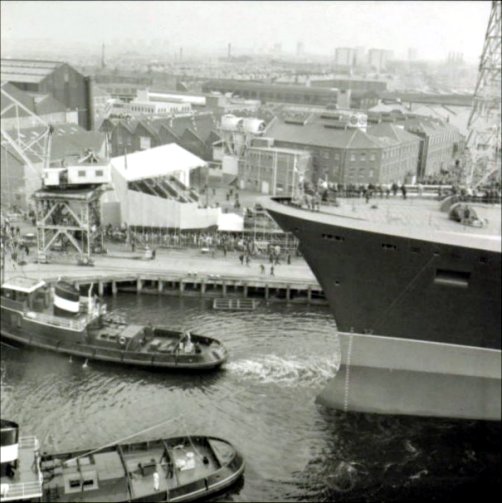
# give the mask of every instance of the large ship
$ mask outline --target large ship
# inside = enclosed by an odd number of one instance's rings
[[[378,413],[493,420],[501,420],[501,216],[500,195],[495,202],[483,198],[460,203],[455,195],[440,202],[437,197],[396,197],[374,199],[367,204],[363,199],[340,199],[337,205],[317,205],[306,208],[290,198],[270,198],[262,203],[283,230],[293,233],[299,241],[299,249],[321,285],[334,315],[340,336],[342,357],[339,371],[317,398],[321,403],[341,410]]]

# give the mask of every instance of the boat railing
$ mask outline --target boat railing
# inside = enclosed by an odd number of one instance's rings
[[[88,322],[87,318],[73,319],[68,319],[54,316],[49,314],[30,311],[25,313],[25,317],[30,319],[51,325],[66,328],[73,330],[80,331],[84,330]]]
[[[4,484],[8,487],[2,487],[1,501],[4,502],[10,501],[29,500],[36,498],[40,498],[42,495],[42,485],[39,479],[27,482],[23,482]]]
[[[0,305],[3,307],[19,311],[24,311],[26,308],[27,304],[24,300],[24,302],[18,301],[4,297],[0,297]]]
[[[38,439],[34,436],[24,436],[19,438],[19,448],[24,449],[29,449],[38,450],[39,448],[39,444]]]

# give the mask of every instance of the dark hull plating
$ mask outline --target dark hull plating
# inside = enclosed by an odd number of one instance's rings
[[[322,287],[341,331],[376,334],[395,337],[497,349],[501,348],[501,264],[500,253],[403,238],[320,223],[269,209],[272,216],[285,231],[293,232],[300,242],[300,250]],[[441,281],[441,273],[447,277],[446,281]]]

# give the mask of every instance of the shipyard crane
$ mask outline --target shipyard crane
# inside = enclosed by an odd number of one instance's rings
[[[24,178],[35,177],[42,182],[45,172],[50,166],[51,144],[53,128],[18,100],[9,89],[9,85],[5,81],[1,86],[1,127],[2,147],[8,149],[19,156],[31,173]],[[32,128],[28,136],[21,129]]]
[[[468,133],[466,145],[467,149],[463,175],[467,185],[474,188],[481,185],[491,178],[500,180],[501,172],[501,1],[493,0],[478,72],[478,77],[474,95],[472,108],[468,122]]]
[[[47,259],[47,253],[51,250],[76,250],[78,263],[91,265],[91,253],[104,250],[102,233],[100,229],[101,221],[100,197],[104,191],[108,190],[111,179],[109,160],[100,160],[89,150],[77,161],[66,165],[66,158],[58,168],[51,168],[51,145],[54,128],[20,102],[16,97],[14,88],[9,88],[10,84],[2,84],[1,89],[2,147],[19,157],[31,173],[24,176],[26,182],[35,175],[37,183],[25,184],[24,191],[34,202],[36,219],[38,260],[44,263]]]

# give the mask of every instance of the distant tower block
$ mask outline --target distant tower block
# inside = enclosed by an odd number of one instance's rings
[[[467,145],[469,158],[466,180],[469,185],[477,186],[493,176],[500,180],[501,130],[501,1],[493,1],[480,62],[477,84],[475,90],[472,108],[468,123],[468,132]]]

